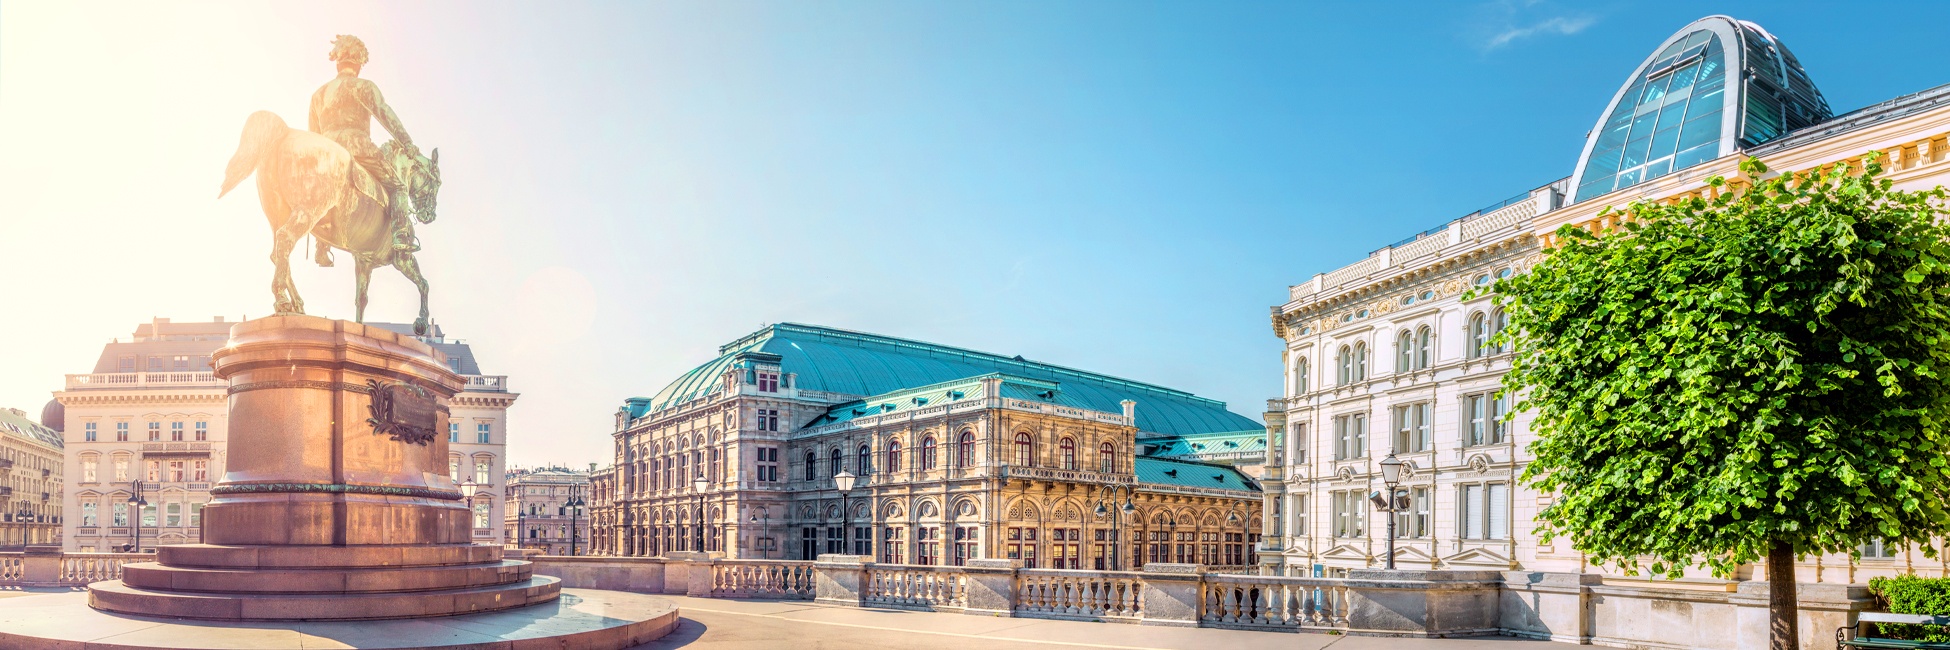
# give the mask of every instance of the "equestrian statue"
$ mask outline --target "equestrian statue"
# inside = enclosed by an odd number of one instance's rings
[[[272,287],[277,315],[303,314],[303,303],[290,276],[289,257],[298,243],[306,234],[316,238],[316,263],[332,267],[331,249],[350,253],[356,268],[356,320],[362,323],[371,271],[392,265],[418,287],[421,307],[414,325],[415,335],[425,335],[429,326],[428,285],[413,255],[419,249],[412,222],[433,223],[440,180],[437,149],[423,157],[374,83],[358,76],[370,57],[366,46],[355,36],[339,35],[329,54],[339,73],[312,95],[307,130],[292,129],[274,113],[262,110],[248,116],[239,145],[228,164],[219,198],[255,172],[261,206],[274,232],[272,258],[275,268]],[[373,144],[370,125],[376,118],[392,138],[382,146]]]

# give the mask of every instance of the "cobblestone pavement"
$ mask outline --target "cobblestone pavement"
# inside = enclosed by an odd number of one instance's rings
[[[1084,622],[985,617],[956,614],[821,606],[805,602],[728,600],[665,596],[678,604],[683,620],[679,628],[660,641],[642,646],[636,650],[691,649],[857,649],[956,648],[1060,650],[1064,648],[1096,648],[1224,650],[1322,650],[1553,650],[1558,644],[1503,638],[1428,640],[1158,627]]]

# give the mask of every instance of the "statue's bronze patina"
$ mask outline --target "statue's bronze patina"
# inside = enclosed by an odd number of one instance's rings
[[[429,323],[428,286],[412,253],[419,250],[408,213],[423,224],[433,222],[440,179],[437,148],[423,157],[374,83],[357,76],[369,58],[365,45],[355,37],[342,35],[335,40],[329,58],[335,62],[339,73],[312,96],[307,132],[293,129],[275,114],[261,110],[248,117],[238,148],[228,164],[220,197],[255,172],[261,205],[274,231],[272,259],[276,267],[272,284],[276,314],[303,314],[303,303],[290,277],[289,257],[299,240],[309,233],[317,239],[317,263],[331,267],[330,248],[342,249],[354,256],[356,271],[355,320],[362,322],[372,269],[392,265],[414,282],[420,292],[420,310],[414,325],[416,334],[425,335]],[[392,137],[385,145],[374,145],[369,127],[376,118]]]

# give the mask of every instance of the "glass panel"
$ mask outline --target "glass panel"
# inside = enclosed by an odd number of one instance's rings
[[[1672,128],[1676,128],[1683,120],[1685,106],[1676,104],[1667,107],[1662,111],[1656,123],[1655,130],[1662,131]]]
[[[1594,179],[1588,179],[1580,186],[1576,200],[1582,201],[1611,191],[1614,176],[1608,174]]]
[[[1672,155],[1675,151],[1675,144],[1680,131],[1678,127],[1659,130],[1653,137],[1648,159],[1655,160]]]
[[[1617,188],[1624,188],[1636,185],[1638,182],[1641,169],[1632,169],[1619,174],[1617,178]]]
[[[1643,105],[1662,98],[1666,91],[1667,85],[1670,79],[1669,77],[1662,77],[1649,82],[1636,104]]]
[[[1668,159],[1648,164],[1644,169],[1644,180],[1649,181],[1667,174],[1671,161]]]
[[[1592,175],[1610,175],[1616,171],[1621,153],[1621,148],[1613,148],[1608,150],[1594,152],[1590,158],[1585,171],[1587,178],[1584,182],[1588,183]]]
[[[1718,157],[1719,146],[1716,141],[1688,149],[1683,150],[1676,155],[1673,161],[1673,170],[1684,169]]]
[[[1634,118],[1630,139],[1641,140],[1649,138],[1654,129],[1657,119],[1656,113],[1647,113]]]
[[[1673,74],[1671,83],[1668,92],[1674,94],[1678,94],[1691,87],[1700,68],[1700,64],[1696,62],[1681,69]]]
[[[1622,145],[1626,139],[1630,128],[1631,120],[1622,120],[1613,125],[1608,125],[1605,132],[1594,146],[1594,150],[1616,149]]]
[[[1638,137],[1627,143],[1623,156],[1622,166],[1628,168],[1637,166],[1646,161],[1647,146],[1651,138],[1649,134],[1644,137]]]
[[[1687,122],[1684,127],[1676,148],[1680,150],[1686,150],[1704,144],[1715,142],[1719,139],[1720,134],[1722,113],[1714,111]]]

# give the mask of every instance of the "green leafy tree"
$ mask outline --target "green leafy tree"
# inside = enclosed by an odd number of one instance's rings
[[[1873,154],[1856,164],[1772,177],[1757,159],[1743,161],[1741,181],[1711,178],[1705,195],[1665,204],[1640,202],[1620,214],[1619,227],[1595,233],[1567,225],[1533,271],[1496,283],[1494,289],[1513,326],[1502,335],[1516,350],[1505,384],[1535,416],[1533,456],[1523,479],[1556,499],[1537,516],[1544,540],[1564,536],[1592,562],[1677,577],[1692,565],[1729,578],[1740,565],[1765,559],[1771,594],[1771,645],[1779,649],[1798,648],[1793,562],[1799,555],[1848,552],[1873,539],[1925,545],[1950,527],[1950,309],[1950,228],[1943,223],[1945,191],[1895,192]]]

